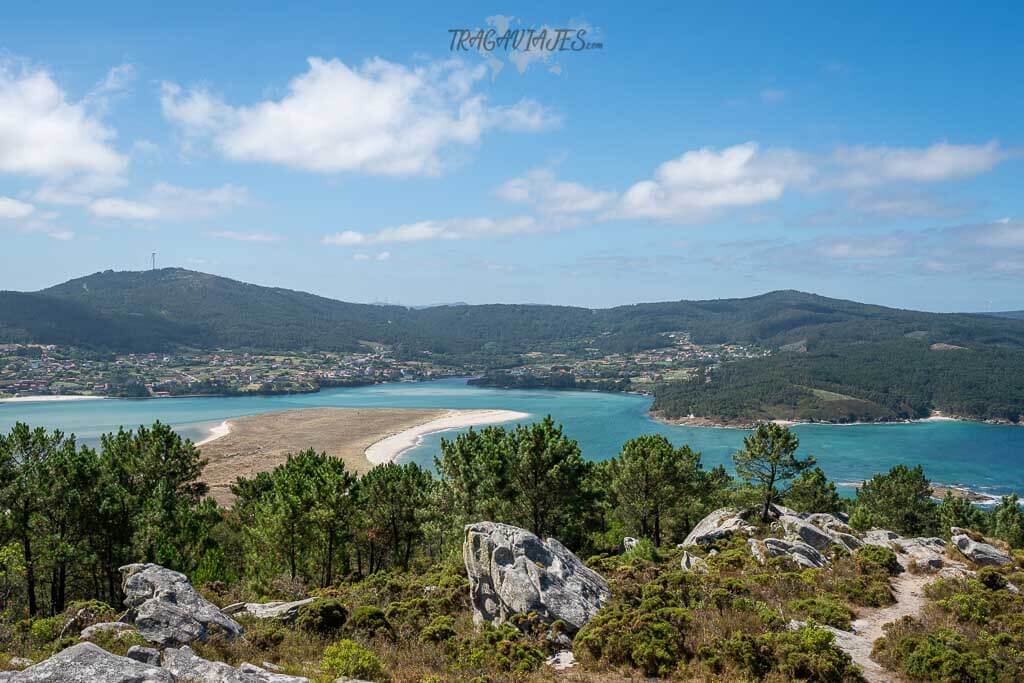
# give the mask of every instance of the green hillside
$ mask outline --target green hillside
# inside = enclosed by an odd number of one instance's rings
[[[907,338],[969,346],[1024,346],[1024,321],[970,314],[934,314],[869,305],[785,290],[748,298],[639,304],[606,309],[535,305],[454,305],[421,309],[342,302],[297,291],[253,285],[193,271],[173,268],[138,272],[103,272],[76,279],[32,294],[0,292],[0,339],[74,344],[118,350],[161,349],[181,344],[199,347],[253,348],[263,350],[344,350],[356,348],[361,340],[454,355],[511,354],[540,349],[570,351],[593,345],[607,351],[632,351],[662,344],[661,333],[686,330],[697,343],[739,342],[775,346],[797,343],[812,348],[826,342],[886,341]]]

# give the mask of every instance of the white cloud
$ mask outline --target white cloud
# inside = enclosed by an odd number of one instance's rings
[[[391,256],[390,252],[386,251],[382,251],[374,256],[368,255],[370,254],[360,252],[353,255],[353,260],[362,262],[373,261],[381,262],[389,260]]]
[[[1024,222],[1007,219],[1001,219],[993,223],[976,226],[971,226],[963,229],[969,234],[972,241],[980,245],[999,249],[1006,248],[1024,248]]]
[[[847,187],[863,187],[895,181],[920,182],[935,182],[974,176],[991,170],[1012,156],[994,140],[982,145],[957,145],[944,142],[921,148],[905,147],[841,147],[834,152],[833,160],[841,168],[836,184]]]
[[[159,214],[159,209],[149,204],[117,198],[103,198],[92,201],[88,207],[89,212],[100,218],[106,218],[132,220],[148,220],[156,218]]]
[[[215,188],[205,189],[187,188],[161,182],[155,185],[148,194],[148,202],[158,207],[162,217],[205,217],[221,211],[247,204],[251,200],[246,188],[230,184]]]
[[[597,191],[575,182],[559,181],[552,170],[545,168],[531,170],[522,177],[509,180],[497,188],[496,193],[499,198],[510,202],[534,204],[541,212],[556,214],[570,214],[602,211],[615,199],[614,193]]]
[[[142,200],[132,200],[115,197],[108,197],[92,201],[89,205],[89,211],[97,217],[142,220],[202,218],[249,202],[249,195],[245,188],[228,184],[218,188],[204,189],[187,188],[161,182],[154,185]]]
[[[432,175],[442,169],[442,151],[451,146],[476,144],[485,132],[493,129],[538,130],[554,124],[557,120],[539,104],[525,99],[512,106],[492,106],[474,88],[487,72],[484,64],[471,68],[458,60],[448,60],[411,68],[376,58],[354,68],[338,60],[308,59],[309,70],[291,80],[286,95],[277,100],[268,99],[249,106],[232,107],[205,89],[182,90],[177,84],[164,83],[161,101],[165,117],[180,127],[188,139],[211,135],[215,146],[225,157],[244,161],[267,162],[320,173],[359,172],[382,175]]]
[[[708,148],[689,151],[678,158],[661,164],[656,170],[654,179],[638,182],[628,189],[621,198],[618,214],[623,217],[644,217],[687,222],[704,218],[711,212],[728,207],[748,206],[779,199],[788,185],[806,181],[815,171],[804,155],[789,149],[761,149],[757,143],[749,142],[719,150]]]
[[[33,213],[35,209],[33,205],[11,198],[0,196],[0,219],[22,219],[27,217]]]
[[[834,241],[820,245],[816,252],[823,256],[839,259],[871,259],[886,258],[906,254],[911,245],[909,240],[901,237],[883,236],[881,237],[871,237]]]
[[[5,173],[59,179],[78,174],[117,176],[127,167],[127,159],[112,147],[115,132],[88,110],[85,102],[70,102],[64,92],[45,70],[25,68],[16,69],[11,63],[0,61],[0,173]]]
[[[218,231],[209,234],[214,237],[244,242],[252,242],[263,243],[276,242],[282,239],[277,235],[268,233],[256,232]]]
[[[458,240],[541,232],[552,228],[529,216],[520,216],[506,219],[480,218],[440,220],[430,220],[390,227],[371,233],[366,233],[348,230],[324,236],[321,241],[324,245],[341,246],[352,246],[366,244],[406,243],[433,240]]]

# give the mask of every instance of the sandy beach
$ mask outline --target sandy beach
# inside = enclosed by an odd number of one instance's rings
[[[530,417],[528,413],[507,410],[490,409],[486,410],[452,410],[440,417],[391,435],[371,445],[365,452],[366,459],[374,465],[393,462],[404,452],[420,444],[424,436],[435,433],[475,426],[521,420]]]
[[[495,410],[399,409],[385,408],[308,408],[232,418],[211,429],[209,436],[196,444],[208,462],[201,479],[210,487],[211,495],[223,506],[232,502],[230,486],[239,476],[250,477],[261,471],[270,470],[285,461],[288,454],[311,448],[343,460],[350,471],[363,474],[379,462],[387,462],[414,445],[426,434],[469,426],[501,422],[526,417],[523,413]],[[372,463],[368,456],[371,452],[374,457]]]
[[[108,397],[102,396],[79,395],[40,395],[36,396],[24,396],[4,398],[0,398],[0,403],[18,403],[41,402],[60,402],[71,401],[94,400],[103,400]]]
[[[198,447],[204,446],[218,439],[228,435],[231,431],[231,424],[228,420],[224,420],[221,424],[211,429],[209,436],[194,444]]]

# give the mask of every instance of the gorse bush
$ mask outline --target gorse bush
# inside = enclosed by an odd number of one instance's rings
[[[376,681],[385,680],[386,673],[383,665],[379,658],[371,651],[351,640],[345,639],[327,646],[324,651],[321,664],[324,671],[332,676],[341,676]]]
[[[302,630],[326,636],[337,633],[344,627],[348,617],[348,610],[340,600],[332,599],[318,599],[299,608],[295,621],[296,626]]]

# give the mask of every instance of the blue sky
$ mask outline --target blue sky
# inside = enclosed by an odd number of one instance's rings
[[[153,250],[158,262],[352,301],[421,304],[444,302],[531,302],[607,306],[641,301],[744,296],[784,287],[926,311],[1024,309],[1024,87],[1023,11],[1011,2],[975,9],[963,3],[851,3],[821,7],[718,2],[724,6],[584,5],[450,3],[446,6],[324,3],[286,11],[280,3],[182,3],[162,8],[135,2],[7,7],[0,36],[0,289],[32,290],[98,270],[146,268]],[[557,52],[452,51],[449,29],[538,30],[585,30],[582,40],[601,47]]]

